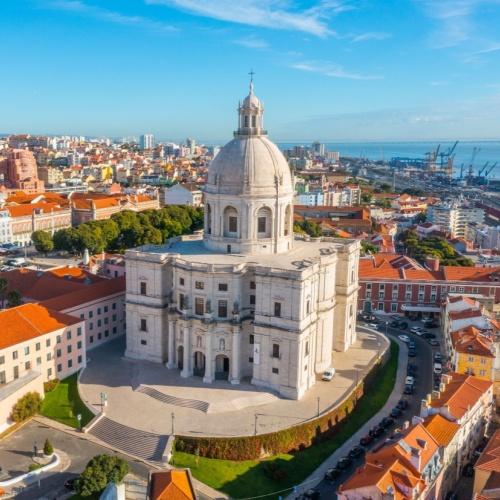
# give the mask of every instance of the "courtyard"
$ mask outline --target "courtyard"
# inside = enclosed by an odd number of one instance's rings
[[[164,365],[142,361],[124,359],[125,339],[118,339],[89,352],[87,366],[80,379],[80,393],[83,400],[98,410],[105,404],[105,413],[109,419],[132,428],[164,435],[174,433],[180,435],[230,436],[249,435],[271,432],[307,421],[338,405],[371,368],[378,358],[389,347],[389,342],[383,335],[373,332],[358,332],[358,339],[347,353],[333,352],[333,365],[337,371],[331,382],[318,381],[300,401],[284,399],[269,391],[255,387],[245,380],[238,385],[233,385],[224,380],[216,380],[210,384],[205,384],[201,377],[181,378],[179,369],[167,369]]]

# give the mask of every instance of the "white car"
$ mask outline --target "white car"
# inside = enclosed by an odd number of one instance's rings
[[[398,338],[402,341],[406,343],[409,343],[410,342],[410,338],[406,335],[399,335]]]
[[[409,385],[413,386],[414,384],[414,377],[410,376],[407,376],[405,380],[405,385]]]
[[[421,327],[416,326],[418,327],[412,327],[410,328],[410,332],[415,333],[422,331],[424,329]]]
[[[442,367],[441,363],[436,363],[438,362],[434,363],[434,367],[433,370],[435,374],[441,374],[442,372]]]
[[[416,335],[420,337],[424,334],[424,330],[419,330],[414,332],[412,332]]]
[[[333,368],[331,368],[323,372],[322,376],[322,380],[325,381],[331,381],[333,378],[335,373],[335,369]]]

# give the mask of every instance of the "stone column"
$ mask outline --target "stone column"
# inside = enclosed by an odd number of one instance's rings
[[[192,376],[191,363],[191,349],[190,329],[188,324],[184,324],[183,337],[183,369],[180,375],[185,378]]]
[[[175,357],[175,343],[176,327],[177,323],[173,320],[168,320],[168,357],[167,368],[170,369],[176,368]]]
[[[205,373],[203,379],[203,383],[212,383],[214,379],[213,376],[213,371],[214,367],[213,366],[214,362],[212,352],[212,335],[210,325],[205,335]]]
[[[231,373],[230,382],[236,385],[240,383],[240,347],[241,337],[239,324],[238,326],[234,326],[232,336],[232,350],[231,363],[230,367],[231,369]]]

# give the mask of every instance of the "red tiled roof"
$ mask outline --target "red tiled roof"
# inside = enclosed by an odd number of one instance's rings
[[[495,358],[495,354],[493,354],[493,341],[485,335],[478,329],[473,326],[468,326],[468,327],[451,333],[451,337],[454,349],[459,353],[477,355],[483,357]]]
[[[498,431],[497,429],[488,442],[486,447],[475,464],[475,468],[480,470],[489,471],[500,472],[500,428]]]
[[[448,420],[439,414],[435,414],[425,420],[424,425],[427,430],[434,438],[439,445],[445,447],[450,443],[453,438],[460,428],[460,425],[454,422]]]
[[[1,327],[0,344],[0,350],[31,339],[80,322],[81,319],[49,309],[39,304],[30,304],[21,305],[13,308],[0,311],[0,323]]]

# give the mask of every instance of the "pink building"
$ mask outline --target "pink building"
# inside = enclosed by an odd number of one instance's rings
[[[76,372],[86,365],[85,342],[85,322],[78,318],[49,309],[39,304],[30,303],[6,310],[0,311],[1,334],[0,339],[0,432],[11,425],[10,416],[13,405],[27,392],[36,391],[43,397],[43,382],[56,378],[62,379]]]
[[[3,183],[9,188],[22,190],[29,193],[44,192],[44,182],[38,179],[36,160],[32,152],[27,150],[10,149],[6,153],[5,158],[0,158],[0,172],[3,176]]]

